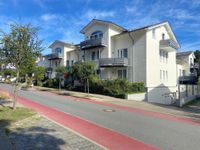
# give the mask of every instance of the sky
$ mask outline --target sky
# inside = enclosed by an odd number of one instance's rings
[[[128,29],[132,29],[164,21],[169,21],[181,46],[179,51],[194,50],[200,49],[200,0],[0,0],[0,29],[9,32],[8,24],[13,22],[30,23],[40,28],[39,37],[44,40],[44,46],[47,47],[55,40],[61,40],[67,42],[76,44],[83,40],[83,36],[80,31],[88,22],[95,18],[97,19],[108,20],[118,24]],[[50,53],[50,49],[45,49],[44,54]]]

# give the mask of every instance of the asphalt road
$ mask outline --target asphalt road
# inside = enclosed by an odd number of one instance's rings
[[[19,95],[38,103],[42,104],[69,114],[76,116],[94,123],[98,125],[112,130],[127,136],[137,139],[146,143],[162,149],[169,150],[196,150],[200,149],[200,126],[184,123],[171,121],[164,119],[157,118],[152,116],[148,116],[143,114],[125,111],[126,110],[117,109],[113,112],[105,112],[104,109],[113,109],[113,108],[89,102],[79,101],[61,96],[45,92],[35,91],[20,91]],[[12,91],[12,87],[9,85],[0,83],[0,88],[4,89],[8,91]]]

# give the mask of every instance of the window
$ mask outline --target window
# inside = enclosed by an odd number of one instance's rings
[[[101,58],[99,56],[99,51],[97,51],[97,59]]]
[[[120,50],[118,48],[118,58],[120,58]]]
[[[55,53],[61,53],[62,49],[60,48],[56,48],[55,51]]]
[[[70,64],[69,60],[67,60],[67,61],[67,65],[69,68]]]
[[[118,70],[118,78],[122,79],[126,79],[127,77],[127,70]]]
[[[190,65],[194,64],[193,63],[193,61],[191,57],[190,59]]]
[[[90,37],[90,39],[98,39],[103,37],[103,33],[100,31],[96,31],[92,33]]]
[[[168,81],[168,71],[164,70],[160,70],[160,81]]]
[[[168,52],[166,52],[166,63],[168,63]]]
[[[165,34],[163,32],[162,36],[162,40],[165,40]]]
[[[118,78],[122,79],[123,77],[122,70],[118,70]]]
[[[123,79],[126,79],[127,77],[127,71],[125,70],[123,70]]]
[[[159,55],[160,53],[160,62],[162,62],[162,51],[161,49]]]
[[[118,58],[128,58],[128,49],[126,48],[122,49],[118,49]]]
[[[166,52],[162,50],[160,50],[160,62],[167,63],[168,63],[168,52]]]
[[[123,49],[123,56],[124,58],[128,58],[128,49],[126,48],[127,49]]]
[[[71,60],[71,67],[74,63],[74,60]]]
[[[184,76],[186,75],[186,71],[184,69],[182,72],[183,77]]]
[[[155,39],[156,37],[155,33],[155,29],[153,29],[152,32],[152,38]]]
[[[92,60],[95,60],[95,52],[92,52]]]

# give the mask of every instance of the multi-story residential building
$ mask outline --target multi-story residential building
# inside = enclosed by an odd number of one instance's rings
[[[126,79],[131,82],[144,82],[147,89],[147,94],[146,99],[151,102],[168,103],[171,101],[169,96],[166,96],[167,93],[176,92],[177,89],[176,84],[176,50],[180,47],[178,42],[168,22],[164,22],[152,25],[129,31],[111,22],[107,21],[98,20],[94,19],[81,30],[85,37],[85,41],[81,42],[80,45],[81,51],[85,61],[96,61],[98,65],[100,76],[103,79],[110,79],[121,78]]]
[[[79,60],[79,46],[64,42],[56,40],[48,47],[51,48],[51,53],[40,58],[42,59],[36,63],[40,66],[44,66],[46,69],[46,71],[47,77],[52,78],[54,78],[56,74],[55,69],[59,66],[71,66],[76,62]]]
[[[176,54],[177,68],[177,82],[183,84],[194,84],[197,80],[197,72],[199,68],[199,64],[194,62],[195,58],[194,52],[192,51],[187,51],[185,52],[179,52]]]
[[[176,62],[176,51],[180,46],[168,22],[163,22],[156,24],[132,30],[128,30],[112,22],[94,19],[84,27],[81,31],[85,38],[79,45],[75,45],[59,41],[55,41],[50,47],[52,50],[52,54],[46,56],[48,63],[48,67],[51,67],[50,71],[52,76],[52,69],[59,65],[68,66],[72,65],[76,61],[80,60],[96,62],[97,73],[101,79],[114,79],[119,78],[126,79],[130,82],[144,82],[147,89],[146,100],[150,102],[154,102],[168,104],[172,101],[168,95],[170,93],[174,93],[177,89]]]

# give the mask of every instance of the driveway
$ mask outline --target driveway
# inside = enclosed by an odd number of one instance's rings
[[[104,129],[107,129],[118,136],[131,138],[135,141],[149,145],[156,148],[170,150],[195,150],[199,149],[200,145],[199,141],[200,137],[200,124],[193,122],[190,120],[186,120],[179,118],[173,117],[169,115],[165,115],[148,111],[135,109],[125,109],[122,107],[118,107],[111,105],[106,105],[83,100],[71,97],[63,96],[58,95],[46,92],[34,91],[20,91],[19,97],[20,96],[48,108],[54,109],[67,115],[80,118],[82,120],[95,125],[95,127],[100,127]],[[5,84],[0,84],[0,88],[11,92],[13,88],[9,85]],[[98,135],[95,136],[98,137]]]

